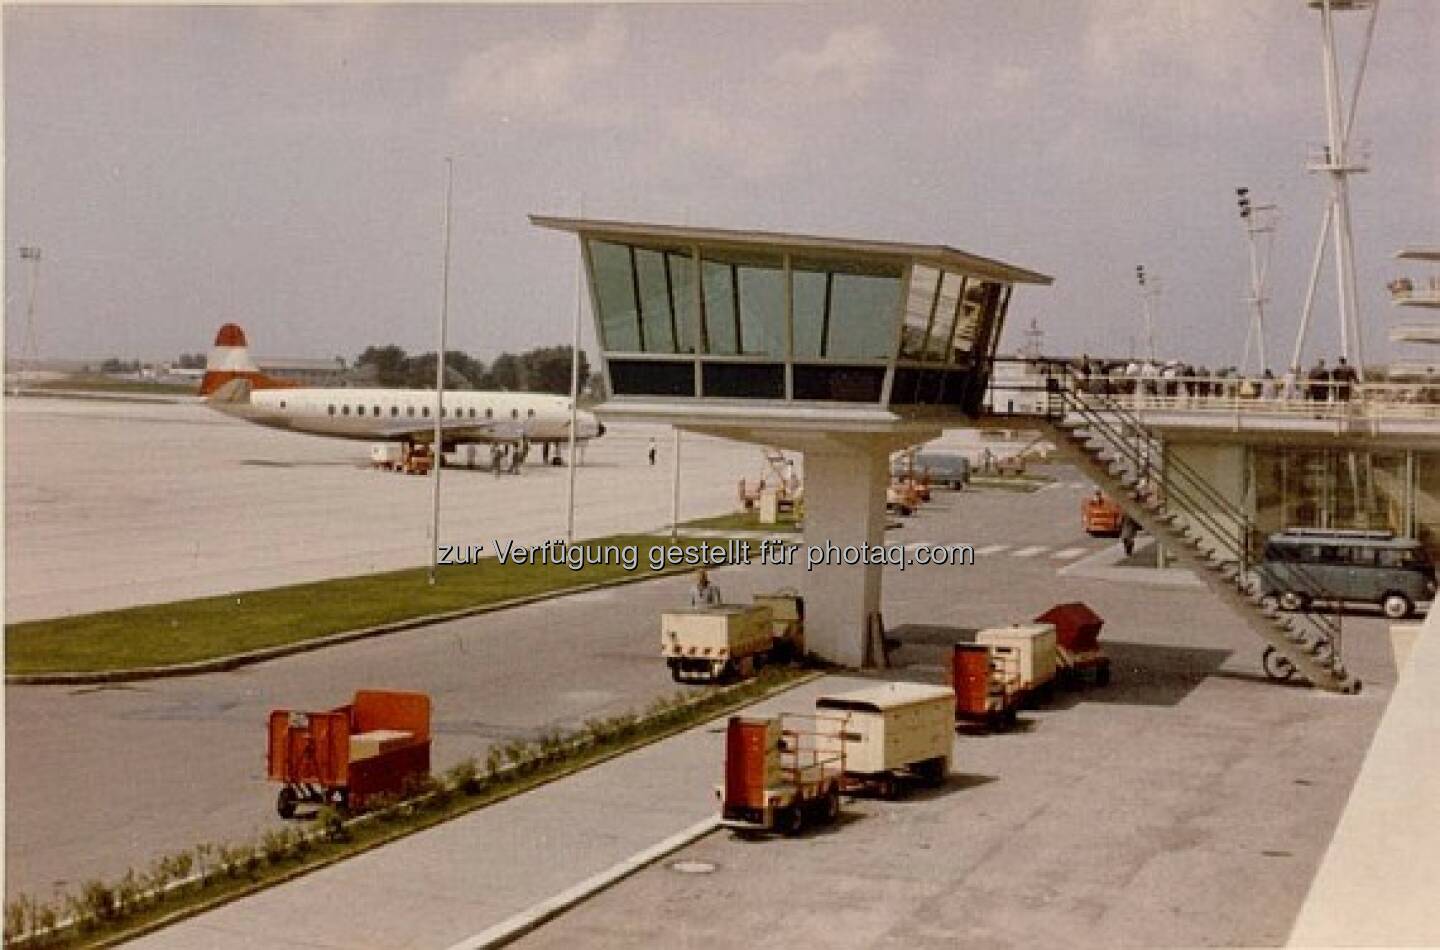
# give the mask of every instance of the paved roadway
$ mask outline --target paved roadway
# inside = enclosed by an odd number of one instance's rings
[[[431,481],[367,469],[369,443],[324,439],[264,429],[211,411],[202,404],[145,404],[26,396],[6,401],[6,621],[11,622],[427,564]],[[670,435],[666,427],[617,426],[587,447],[577,478],[577,536],[590,537],[626,530],[647,530],[669,522],[671,511]],[[442,542],[464,545],[508,538],[528,543],[565,536],[567,471],[535,462],[517,476],[495,477],[487,471],[454,470],[443,488]],[[682,444],[682,518],[713,514],[732,508],[738,478],[759,476],[764,463],[756,447],[689,435]],[[654,437],[660,450],[655,467],[645,464],[647,439]]]
[[[416,688],[433,694],[437,718],[436,764],[440,768],[488,748],[488,744],[634,708],[674,689],[655,657],[656,618],[665,605],[681,600],[688,580],[675,578],[570,597],[301,655],[224,674],[105,687],[23,687],[9,690],[7,724],[7,892],[44,890],[123,870],[201,841],[219,842],[250,836],[272,822],[274,789],[264,781],[263,726],[269,709],[280,707],[323,708],[345,702],[356,687]],[[1020,552],[1046,544],[1068,557],[987,555],[956,580],[968,589],[971,570],[1002,580],[1009,564],[1034,566],[1046,577],[1094,542],[1077,542],[1071,510],[1078,489],[1067,486],[1031,497],[994,493],[948,496],[895,534],[905,540],[1005,538]],[[757,570],[724,585],[731,596],[800,580],[793,574],[761,576]],[[988,612],[963,611],[988,623],[1007,619],[1004,583],[987,585],[996,602]],[[1013,522],[1039,498],[1051,499],[1056,516]],[[904,613],[905,587],[895,586],[886,609]]]
[[[954,772],[945,790],[899,802],[851,801],[842,826],[793,840],[741,841],[721,832],[692,845],[522,940],[525,947],[918,947],[1270,945],[1283,943],[1328,841],[1393,681],[1383,623],[1366,617],[1348,620],[1350,662],[1368,682],[1360,697],[1270,685],[1258,674],[1258,642],[1204,591],[1166,590],[1057,573],[1097,546],[1075,528],[1081,485],[1063,484],[1035,495],[971,494],[944,497],[894,534],[895,541],[955,540],[989,550],[974,567],[893,571],[887,577],[886,614],[910,676],[935,679],[942,647],[955,629],[1027,618],[1058,600],[1083,598],[1108,619],[1104,638],[1116,663],[1116,681],[1109,689],[1064,695],[1009,734],[957,736]],[[144,947],[302,948],[447,947],[563,890],[600,869],[679,831],[710,811],[723,740],[712,725],[472,816],[170,929],[139,943]],[[757,571],[726,570],[720,580],[727,591],[742,592],[760,579]],[[636,598],[663,602],[667,592],[659,584],[630,589]],[[681,861],[709,863],[713,874],[682,874],[671,867]],[[648,664],[648,634],[636,640],[636,671]],[[774,704],[803,710],[813,688]]]

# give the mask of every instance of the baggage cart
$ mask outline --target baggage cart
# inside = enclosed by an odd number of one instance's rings
[[[1107,686],[1111,677],[1111,661],[1099,646],[1098,637],[1105,621],[1083,602],[1069,602],[1054,606],[1036,618],[1036,622],[1052,624],[1056,631],[1056,655],[1061,678],[1070,683],[1079,684],[1089,680],[1097,686]]]
[[[661,615],[661,652],[676,682],[717,682],[751,675],[756,667],[769,659],[774,643],[771,608],[763,605],[726,604],[713,607],[684,608],[669,611]]]
[[[430,773],[430,697],[420,693],[360,689],[351,704],[324,711],[273,710],[269,715],[267,759],[269,780],[282,783],[275,807],[282,818],[292,818],[299,804],[330,804],[359,810],[380,795],[400,795],[409,783]]]
[[[1017,656],[1018,686],[1021,704],[1033,704],[1045,701],[1053,691],[1056,671],[1055,627],[1047,622],[986,629],[976,633],[975,642],[979,644],[1014,647]]]
[[[952,654],[951,677],[955,695],[954,716],[959,721],[982,722],[992,729],[1014,726],[1022,699],[1019,652],[1014,646],[978,643],[955,643]]]
[[[838,816],[845,765],[844,719],[814,715],[783,714],[767,718],[732,716],[727,723],[724,780],[715,790],[721,804],[721,825],[743,832],[778,832],[789,835],[797,834],[809,823],[829,823]]]
[[[818,698],[816,702],[817,716],[831,716],[825,722],[838,724],[843,730],[845,788],[870,791],[884,798],[894,798],[912,778],[932,787],[942,784],[949,771],[954,735],[955,692],[951,687],[908,683],[892,683]]]

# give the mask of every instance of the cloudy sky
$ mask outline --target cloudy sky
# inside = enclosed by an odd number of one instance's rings
[[[574,238],[529,227],[532,212],[944,243],[1054,274],[1055,286],[1017,292],[1005,348],[1034,317],[1051,352],[1122,352],[1144,344],[1133,266],[1143,261],[1164,286],[1157,308],[1161,349],[1212,366],[1241,359],[1248,261],[1232,193],[1238,184],[1282,208],[1272,273],[1271,354],[1291,348],[1326,185],[1303,170],[1306,147],[1325,135],[1318,18],[1299,0],[1008,0],[848,4],[225,7],[4,7],[6,330],[16,332],[25,287],[18,246],[43,247],[37,315],[41,356],[162,358],[208,346],[220,322],[239,321],[261,355],[352,357],[370,342],[431,349],[440,296],[443,157],[456,160],[451,344],[481,356],[568,340],[574,300]],[[1368,356],[1390,356],[1385,330],[1396,320],[1382,285],[1401,271],[1390,255],[1402,245],[1440,239],[1440,2],[1384,0],[1355,134],[1373,147],[1373,171],[1351,187]],[[1332,275],[1325,276],[1310,357],[1338,351]],[[1358,46],[1365,15],[1339,16],[1345,50]]]

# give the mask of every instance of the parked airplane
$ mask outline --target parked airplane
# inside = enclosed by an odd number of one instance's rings
[[[434,441],[435,391],[411,389],[305,387],[263,374],[250,357],[245,333],[237,324],[225,324],[218,332],[199,391],[213,410],[265,426],[314,435],[377,442],[404,442],[408,449]],[[567,397],[525,392],[446,390],[440,428],[445,452],[465,443],[513,444],[522,460],[532,444],[539,443],[548,462],[553,449],[558,465],[560,445],[569,441],[570,403]],[[590,412],[577,412],[577,443],[602,436],[606,428]]]

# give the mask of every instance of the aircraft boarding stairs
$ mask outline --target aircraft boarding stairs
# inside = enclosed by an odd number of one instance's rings
[[[1358,693],[1362,683],[1343,666],[1340,613],[1282,613],[1270,598],[1260,598],[1258,582],[1269,568],[1249,555],[1254,522],[1193,469],[1174,457],[1164,457],[1161,442],[1132,411],[1110,395],[1087,391],[1083,382],[1064,364],[1045,365],[1047,399],[1044,424],[1059,451],[1183,564],[1191,568],[1212,592],[1234,610],[1267,645],[1261,660],[1267,674],[1278,680],[1297,675],[1323,689],[1344,693]],[[1324,591],[1296,565],[1287,564],[1285,585],[1305,595],[1312,606]]]

